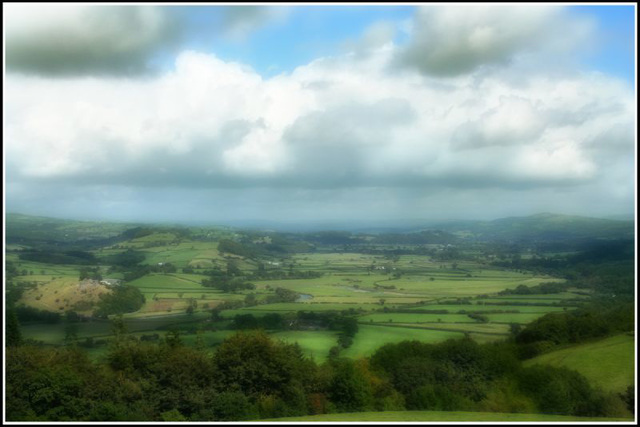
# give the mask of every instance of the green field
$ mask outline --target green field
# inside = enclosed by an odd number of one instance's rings
[[[635,372],[634,349],[635,349],[634,336],[623,334],[592,342],[573,346],[548,353],[526,361],[524,366],[530,366],[536,364],[547,364],[553,366],[561,366],[577,370],[587,378],[595,385],[599,386],[608,391],[623,392],[627,386],[634,384]]]
[[[553,305],[569,299],[588,298],[571,292],[549,295],[497,295],[502,290],[563,280],[542,275],[493,267],[473,261],[450,263],[433,260],[430,256],[402,255],[392,259],[383,256],[347,252],[341,253],[330,247],[311,253],[301,253],[261,259],[263,269],[322,273],[321,277],[268,280],[251,280],[256,290],[227,293],[201,284],[208,276],[202,274],[206,269],[217,268],[224,271],[231,262],[246,275],[258,269],[259,260],[218,252],[218,241],[201,241],[184,239],[172,232],[156,232],[151,234],[92,251],[98,258],[104,259],[129,249],[140,251],[145,257],[143,264],[150,266],[171,263],[178,269],[175,273],[151,273],[127,283],[141,291],[147,301],[139,311],[124,316],[131,334],[155,333],[173,327],[192,331],[183,336],[187,344],[195,343],[193,323],[210,318],[210,310],[225,302],[242,303],[249,293],[254,293],[260,305],[223,310],[219,328],[229,324],[229,319],[238,314],[252,314],[259,317],[268,313],[293,314],[299,311],[342,312],[357,316],[359,327],[352,346],[342,351],[342,355],[353,358],[367,356],[385,343],[416,339],[427,342],[436,342],[468,335],[482,343],[508,337],[510,323],[525,324],[549,312],[563,311],[563,307]],[[37,288],[24,293],[20,303],[61,312],[70,308],[75,300],[70,296],[78,283],[79,267],[41,264],[19,260],[16,253],[9,253],[11,259],[24,274],[16,279],[38,283]],[[321,362],[338,340],[335,331],[279,331],[274,336],[299,344],[306,354]],[[52,325],[25,325],[25,337],[51,344],[63,344],[65,335],[64,324]],[[78,339],[109,337],[108,323],[92,322],[78,325]],[[304,300],[263,304],[278,288],[284,288],[304,295]],[[205,331],[201,336],[201,345],[216,346],[223,332]],[[483,312],[490,322],[481,323],[462,312]],[[108,266],[100,266],[103,277],[122,278],[122,272],[107,273]],[[484,305],[485,302],[546,304],[539,306],[507,305]],[[198,304],[192,317],[185,314],[191,300]],[[419,310],[447,310],[446,314],[420,313]],[[473,304],[457,304],[458,298],[469,299]],[[68,301],[55,301],[63,293]],[[220,235],[235,236],[229,232],[220,230]],[[188,273],[182,272],[184,268],[196,269]]]
[[[498,314],[488,314],[484,315],[489,319],[490,322],[499,323],[512,323],[527,324],[541,316],[546,313],[500,313]]]
[[[150,273],[127,284],[139,288],[147,301],[139,312],[125,315],[131,333],[143,333],[184,324],[190,320],[207,318],[209,310],[226,301],[243,301],[248,293],[253,293],[262,301],[280,287],[306,295],[304,301],[293,303],[273,303],[222,311],[221,315],[228,319],[238,314],[294,313],[300,311],[350,311],[357,315],[360,328],[352,346],[342,352],[344,356],[355,358],[369,355],[382,344],[410,339],[434,342],[462,336],[465,332],[482,343],[508,336],[508,323],[527,323],[548,312],[560,311],[564,308],[550,306],[482,305],[482,300],[474,299],[472,304],[439,304],[435,302],[463,297],[471,298],[481,294],[491,296],[483,301],[558,302],[575,294],[547,296],[534,295],[514,298],[490,294],[523,284],[532,285],[552,279],[527,273],[488,268],[472,262],[461,263],[456,270],[421,256],[402,256],[392,263],[382,257],[352,253],[316,253],[293,255],[291,261],[297,270],[322,272],[322,277],[305,279],[256,280],[256,290],[228,293],[202,286],[203,274],[172,273],[168,274]],[[97,256],[104,257],[133,247],[143,252],[149,265],[169,262],[179,267],[224,268],[228,259],[232,259],[244,270],[256,268],[255,263],[236,256],[225,258],[217,251],[217,242],[177,242],[171,233],[155,233],[112,248],[96,251]],[[40,301],[35,301],[35,292],[26,292],[22,302],[41,308],[49,308],[48,290],[65,285],[70,289],[77,284],[78,268],[71,266],[53,266],[35,263],[21,263],[35,273],[26,277],[41,284],[44,293]],[[327,331],[285,331],[276,335],[299,343],[305,352],[318,360],[324,360],[330,348],[336,344],[336,333]],[[26,337],[52,344],[63,343],[65,333],[62,325],[28,326],[25,330]],[[109,336],[109,331],[93,322],[79,327],[78,338]],[[491,323],[483,325],[460,311],[518,311],[514,313],[486,314]],[[447,310],[447,314],[382,312],[382,309]],[[194,318],[183,318],[191,299],[197,303]],[[404,274],[398,279],[388,273],[401,268]],[[268,269],[279,268],[281,260],[267,263]],[[205,339],[205,345],[217,345],[218,339]],[[373,265],[386,266],[386,271],[369,268]]]
[[[453,338],[461,338],[464,334],[460,332],[430,330],[414,328],[382,326],[374,325],[360,325],[359,330],[355,337],[353,345],[341,352],[342,356],[353,358],[367,357],[374,353],[381,346],[388,343],[395,343],[406,340],[416,340],[426,342],[438,342]]]
[[[547,423],[562,422],[605,422],[622,421],[629,422],[634,420],[621,418],[593,418],[540,414],[505,413],[442,411],[388,411],[386,412],[370,412],[350,413],[328,414],[298,417],[267,419],[259,420],[263,422],[346,422],[350,423],[365,422],[413,422],[417,423],[424,422],[483,422],[488,423],[493,422],[543,422]]]
[[[337,336],[335,332],[327,331],[288,331],[284,332],[278,332],[273,334],[274,338],[290,343],[297,343],[301,348],[305,354],[319,364],[324,362],[328,355],[328,349],[335,345]]]

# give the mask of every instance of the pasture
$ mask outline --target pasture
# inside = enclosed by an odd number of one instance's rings
[[[624,391],[628,385],[634,385],[635,371],[634,351],[635,347],[633,335],[622,334],[591,342],[572,346],[541,355],[524,362],[525,367],[537,364],[547,364],[553,366],[561,366],[576,370],[589,379],[593,384],[606,390],[620,393]]]
[[[461,332],[429,330],[413,328],[371,325],[360,325],[359,330],[355,337],[352,345],[341,352],[342,356],[353,358],[367,357],[374,353],[381,346],[388,343],[395,343],[406,340],[417,340],[425,342],[438,342],[453,338],[461,338],[465,335]]]
[[[311,358],[318,364],[322,363],[326,360],[330,348],[336,344],[337,334],[331,331],[286,331],[282,332],[275,332],[272,337],[288,343],[297,343],[305,355]]]

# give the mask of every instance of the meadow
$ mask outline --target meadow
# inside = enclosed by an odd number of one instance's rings
[[[524,366],[531,366],[537,364],[568,367],[576,370],[590,380],[593,384],[606,390],[621,393],[630,385],[634,384],[635,371],[634,350],[635,346],[633,334],[622,334],[591,342],[569,346],[525,361]]]

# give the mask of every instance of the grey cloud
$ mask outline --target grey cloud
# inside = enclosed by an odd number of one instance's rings
[[[603,102],[603,99],[598,102],[590,102],[584,105],[567,108],[552,108],[548,109],[547,114],[548,120],[550,124],[561,126],[572,126],[581,125],[603,116],[612,115],[624,115],[626,112],[624,105],[616,100],[606,100],[609,102]]]
[[[630,121],[623,121],[612,126],[595,135],[584,144],[586,148],[599,152],[599,155],[608,152],[615,157],[632,153],[635,142],[634,131],[634,123]]]
[[[251,32],[269,23],[283,18],[288,14],[289,8],[282,6],[273,6],[269,7],[261,6],[252,6],[238,5],[236,6],[229,6],[224,8],[223,19],[221,23],[222,32],[228,36],[235,38],[244,38]]]
[[[472,72],[484,66],[501,66],[510,63],[520,55],[534,54],[543,51],[547,53],[565,50],[576,45],[578,40],[584,40],[590,29],[586,23],[561,19],[562,9],[557,7],[526,6],[456,5],[454,6],[426,6],[418,10],[413,23],[413,31],[410,42],[397,55],[397,65],[416,69],[422,73],[437,76],[455,76]]]
[[[66,77],[86,75],[115,76],[133,76],[150,74],[158,71],[162,55],[173,54],[188,39],[193,43],[207,43],[218,37],[242,38],[261,26],[284,17],[288,9],[284,7],[236,6],[201,7],[196,10],[204,18],[192,23],[186,7],[120,5],[51,6],[44,12],[36,5],[27,6],[22,5],[7,9],[7,19],[11,22],[6,31],[6,68],[10,72]]]
[[[290,149],[294,173],[319,179],[356,184],[363,175],[367,175],[367,163],[370,155],[391,142],[390,133],[394,127],[411,124],[417,117],[411,105],[405,100],[391,98],[382,100],[370,105],[355,103],[350,103],[322,112],[314,112],[299,118],[286,130],[283,137]]]
[[[177,19],[179,15],[172,15],[164,8],[145,6],[86,6],[74,11],[64,8],[57,12],[63,15],[59,18],[54,12],[49,19],[36,22],[17,22],[6,31],[6,65],[8,71],[36,74],[71,76],[88,74],[109,75],[136,75],[153,71],[153,67],[150,62],[153,56],[175,46],[183,33],[182,23]]]
[[[455,191],[439,186],[392,188],[309,189],[283,188],[272,189],[256,188],[242,190],[224,189],[147,188],[104,186],[79,186],[60,183],[48,183],[37,185],[15,183],[8,189],[6,210],[42,215],[78,218],[184,222],[201,221],[212,223],[254,219],[287,222],[300,222],[336,220],[356,220],[360,226],[364,220],[385,220],[397,226],[405,219],[425,219],[494,218],[512,215],[524,215],[544,211],[598,215],[633,212],[633,196],[621,198],[613,195],[605,188],[597,190],[602,196],[599,203],[593,204],[593,187],[588,186],[565,188],[533,188],[528,191],[518,189],[486,188],[482,191],[472,188]]]

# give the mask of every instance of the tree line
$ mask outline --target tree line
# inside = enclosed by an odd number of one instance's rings
[[[169,333],[159,342],[138,341],[129,338],[125,331],[120,330],[110,345],[103,362],[92,362],[84,351],[76,347],[49,348],[21,345],[8,347],[6,357],[6,414],[9,421],[238,421],[313,414],[397,410],[485,411],[559,414],[594,417],[608,416],[629,417],[633,406],[632,391],[620,396],[593,388],[583,376],[571,369],[534,366],[524,368],[518,355],[517,341],[481,344],[466,338],[434,344],[411,341],[384,345],[369,358],[354,360],[334,355],[321,365],[305,357],[299,346],[275,340],[261,330],[238,332],[227,339],[212,353],[201,344],[194,347],[184,346],[178,332]]]

